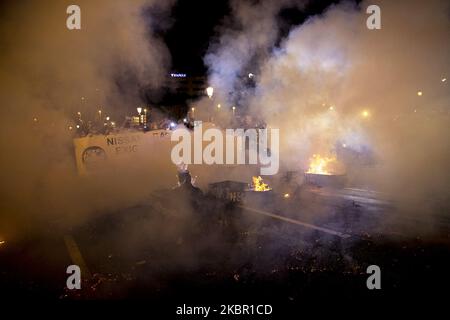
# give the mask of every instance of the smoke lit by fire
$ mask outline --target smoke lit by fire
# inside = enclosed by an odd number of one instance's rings
[[[332,167],[336,165],[337,161],[336,157],[323,157],[317,154],[314,154],[312,158],[310,160],[309,168],[307,172],[307,173],[318,174],[329,175],[334,173]]]

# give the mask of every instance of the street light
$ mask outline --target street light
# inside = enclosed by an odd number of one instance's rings
[[[370,114],[369,111],[365,110],[361,113],[364,118],[368,118]]]
[[[139,115],[141,115],[142,109],[141,107],[137,107],[137,111]]]
[[[209,98],[212,98],[214,90],[214,88],[210,86],[210,88],[209,86],[206,90],[206,92]]]

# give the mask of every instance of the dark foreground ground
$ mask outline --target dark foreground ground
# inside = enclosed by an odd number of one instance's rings
[[[0,285],[3,297],[10,299],[80,300],[93,299],[143,299],[160,306],[170,303],[166,311],[172,314],[178,305],[218,305],[227,303],[287,305],[293,308],[300,308],[305,299],[337,299],[349,302],[375,298],[385,300],[401,298],[441,297],[449,286],[450,248],[448,221],[442,219],[434,223],[431,231],[422,232],[420,227],[425,221],[409,218],[392,219],[390,215],[395,210],[390,203],[362,191],[308,188],[297,191],[288,198],[272,193],[249,193],[242,203],[230,203],[190,191],[166,191],[152,194],[148,200],[131,208],[104,214],[74,229],[61,231],[49,226],[45,232],[17,242],[7,242],[0,246]],[[82,272],[82,290],[68,290],[66,286],[66,267],[72,264],[80,265]],[[378,265],[381,270],[381,290],[369,290],[365,284],[369,275],[365,272],[369,265]]]

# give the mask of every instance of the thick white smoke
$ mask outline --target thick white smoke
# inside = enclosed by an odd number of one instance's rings
[[[62,222],[69,222],[70,218],[81,219],[86,213],[124,204],[145,194],[147,186],[156,180],[143,179],[143,168],[149,168],[148,164],[130,163],[126,172],[113,172],[102,178],[82,179],[78,177],[75,169],[72,135],[67,128],[77,111],[81,111],[85,119],[92,118],[99,108],[116,120],[141,103],[139,87],[158,87],[166,73],[170,60],[167,48],[155,35],[152,28],[152,13],[157,9],[159,21],[167,18],[173,1],[166,1],[162,4],[152,1],[84,1],[76,1],[81,10],[81,30],[68,30],[66,26],[66,9],[71,3],[64,1],[38,1],[22,3],[11,3],[7,5],[1,23],[1,37],[3,42],[1,51],[0,86],[2,93],[0,140],[2,150],[1,165],[1,234],[21,232],[16,228],[33,229],[35,218],[51,217],[53,222],[56,217]],[[128,189],[122,186],[128,181]]]
[[[354,152],[370,152],[377,165],[363,168],[352,162],[347,164],[347,173],[360,185],[375,187],[405,201],[401,202],[415,208],[432,207],[437,214],[436,203],[448,205],[450,148],[449,141],[449,94],[447,77],[450,73],[450,46],[448,41],[450,34],[449,3],[444,1],[364,1],[357,5],[352,2],[345,2],[331,7],[322,15],[313,17],[293,30],[278,48],[274,48],[261,63],[261,71],[256,77],[255,93],[249,100],[251,112],[256,118],[262,116],[269,126],[280,128],[281,150],[280,159],[286,169],[293,170],[305,169],[313,153],[328,155],[343,147]],[[234,35],[233,41],[223,42],[223,46],[215,51],[213,57],[226,57],[211,62],[211,81],[217,84],[216,92],[231,90],[229,77],[235,75],[219,70],[235,70],[228,61],[247,62],[253,51],[244,48],[260,48],[259,43],[271,44],[275,32],[261,33],[254,39],[245,35],[252,34],[252,26]],[[376,3],[381,9],[382,30],[369,30],[366,26],[366,7]]]

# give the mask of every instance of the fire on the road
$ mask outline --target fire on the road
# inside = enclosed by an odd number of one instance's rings
[[[254,191],[262,192],[266,191],[270,191],[272,189],[267,185],[269,184],[264,183],[261,177],[259,176],[253,176],[252,179],[252,186]]]
[[[314,154],[312,158],[310,160],[309,168],[307,172],[308,173],[316,174],[329,175],[333,174],[333,169],[337,164],[337,159],[334,157],[323,157],[317,154]]]

